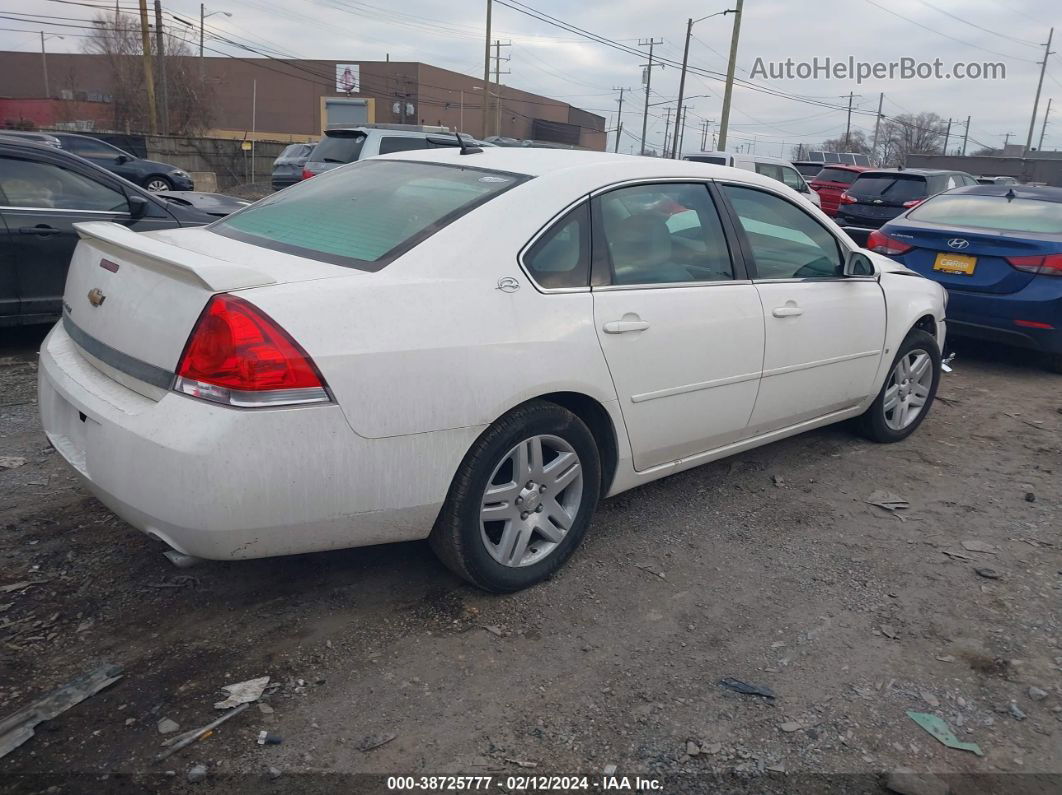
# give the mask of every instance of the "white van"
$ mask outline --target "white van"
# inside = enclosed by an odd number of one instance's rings
[[[706,151],[684,156],[683,160],[721,165],[752,171],[777,180],[800,193],[817,207],[822,207],[818,193],[811,189],[803,177],[791,162],[781,158],[752,154],[739,154],[717,151]]]

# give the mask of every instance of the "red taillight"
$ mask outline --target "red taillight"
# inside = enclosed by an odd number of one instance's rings
[[[316,175],[311,171],[308,168],[304,167],[301,174],[302,179],[307,179],[311,178]]]
[[[1019,319],[1015,319],[1014,324],[1020,327],[1048,330],[1053,330],[1055,327],[1051,324],[1043,322]]]
[[[218,294],[208,302],[191,333],[178,365],[175,389],[184,394],[234,406],[251,407],[323,402],[330,400],[322,378],[306,352],[269,316],[249,302],[229,294]]]
[[[883,233],[879,230],[874,230],[868,236],[866,248],[875,252],[891,256],[900,255],[905,253],[913,248],[913,246],[896,240]]]
[[[858,202],[858,200],[850,195],[846,192],[843,192],[839,198],[839,203],[844,204],[853,204]]]
[[[1062,276],[1062,254],[1007,257],[1008,263],[1015,268],[1022,271],[1040,275],[1057,276]]]
[[[903,207],[908,209],[913,208],[917,206],[922,203],[926,199],[922,198],[907,201],[903,203]]]

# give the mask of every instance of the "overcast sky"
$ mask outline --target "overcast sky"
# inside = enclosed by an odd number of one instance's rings
[[[745,0],[738,60],[738,77],[747,77],[756,59],[808,61],[814,57],[888,62],[905,56],[928,61],[939,57],[947,70],[955,62],[1004,62],[1006,80],[854,80],[754,79],[757,86],[771,92],[801,96],[803,102],[744,87],[735,89],[729,147],[754,142],[757,153],[787,155],[795,142],[815,143],[844,133],[846,118],[842,96],[855,91],[852,127],[872,135],[879,92],[885,92],[884,114],[930,111],[955,119],[954,134],[961,135],[962,123],[970,114],[970,147],[1001,144],[1009,131],[1013,142],[1025,142],[1047,30],[1062,19],[1062,4],[1055,0]],[[229,54],[240,51],[208,39],[211,27],[260,48],[304,58],[417,60],[473,75],[482,75],[485,0],[295,0],[212,0],[206,10],[231,12],[231,18],[218,13],[207,20],[208,46]],[[512,43],[506,84],[567,101],[606,116],[613,127],[619,86],[633,89],[624,103],[622,151],[638,145],[643,111],[642,59],[584,39],[495,3],[493,34]],[[639,38],[663,38],[656,55],[681,62],[687,20],[733,7],[733,0],[526,0],[526,5],[621,44],[636,48]],[[0,14],[26,20],[0,19],[0,50],[38,51],[41,29],[66,36],[47,40],[48,51],[78,51],[85,31],[41,23],[85,24],[51,17],[92,18],[91,4],[114,8],[114,0],[2,0]],[[689,64],[711,72],[724,72],[734,16],[710,17],[694,26]],[[718,122],[724,85],[716,79],[690,74],[685,93],[692,98],[684,149],[698,149],[702,120]],[[1046,98],[1055,97],[1059,106],[1047,128],[1044,148],[1062,147],[1062,55],[1050,57],[1033,144],[1037,141]],[[673,100],[678,93],[679,69],[668,66],[653,71],[651,104]],[[663,138],[665,104],[650,108],[648,145],[659,148]],[[164,10],[198,21],[199,3],[192,0],[164,0]],[[135,8],[135,0],[118,0],[123,7]]]

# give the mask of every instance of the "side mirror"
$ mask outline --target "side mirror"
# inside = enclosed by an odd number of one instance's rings
[[[876,269],[872,260],[863,252],[859,250],[850,251],[846,258],[842,274],[846,277],[863,277],[874,276],[876,273]]]
[[[115,159],[117,164],[121,165],[124,164],[130,160],[130,157],[124,154],[119,154]]]
[[[144,216],[149,206],[149,201],[141,195],[133,193],[129,195],[128,199],[129,211],[131,218],[138,219]]]

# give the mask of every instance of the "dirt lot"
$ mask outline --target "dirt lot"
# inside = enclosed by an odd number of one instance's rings
[[[123,665],[125,678],[36,730],[38,735],[0,761],[0,791],[194,790],[325,791],[359,781],[360,773],[589,774],[592,789],[607,766],[665,781],[665,791],[702,791],[712,784],[741,791],[879,791],[885,773],[901,767],[946,774],[954,792],[1058,792],[1062,781],[1062,379],[1010,350],[963,347],[926,424],[905,444],[874,446],[841,427],[825,429],[652,484],[604,503],[583,547],[559,575],[540,587],[509,597],[486,596],[448,575],[422,543],[176,570],[161,556],[162,547],[114,517],[89,496],[46,442],[35,415],[35,351],[41,333],[8,333],[0,355],[0,456],[24,457],[26,464],[0,473],[0,719],[102,661]],[[264,711],[254,705],[199,743],[156,766],[162,717],[192,729],[216,718],[221,685],[266,675],[279,685]],[[904,713],[933,712],[985,755],[945,748]],[[864,502],[878,488],[894,492],[911,502],[899,517]],[[776,699],[739,695],[719,685],[725,676],[771,688]],[[208,766],[207,780],[188,784],[187,773],[198,762]],[[280,746],[255,743],[262,729],[284,737]],[[385,745],[365,751],[365,739],[393,736]]]

